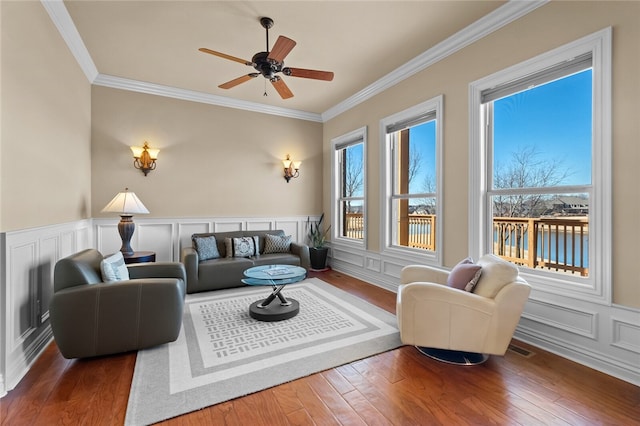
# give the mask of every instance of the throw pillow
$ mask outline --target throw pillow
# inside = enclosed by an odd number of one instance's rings
[[[129,274],[122,253],[118,251],[118,252],[102,260],[100,266],[103,281],[106,282],[129,280]]]
[[[450,287],[471,292],[478,281],[482,272],[481,266],[474,263],[472,259],[468,257],[456,264],[449,274],[447,281],[447,285]]]
[[[219,258],[220,256],[217,246],[217,242],[215,236],[210,236],[206,237],[193,237],[192,240],[200,261],[212,259]]]
[[[275,253],[288,253],[290,250],[291,241],[292,239],[291,235],[285,236],[280,236],[276,235],[266,234],[265,237],[265,241],[264,254]]]
[[[226,254],[226,258],[237,257],[250,257],[259,254],[259,236],[253,236],[250,237],[225,238]]]

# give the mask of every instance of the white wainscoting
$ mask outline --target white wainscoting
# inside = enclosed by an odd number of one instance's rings
[[[626,307],[593,303],[533,289],[515,336],[518,339],[636,385],[640,385],[640,310]],[[331,248],[330,266],[334,269],[397,293],[401,268],[409,264],[416,263],[414,259],[402,259],[375,252],[368,252],[360,247],[339,245]]]
[[[0,397],[16,385],[51,339],[47,308],[52,292],[53,268],[57,260],[85,248],[95,247],[105,254],[117,251],[121,243],[117,228],[118,219],[105,219],[101,218],[31,229],[0,233],[0,300],[2,323],[0,330]],[[518,339],[640,386],[640,310],[617,306],[602,305],[533,290],[516,334]],[[133,249],[156,251],[158,261],[179,261],[181,248],[191,245],[191,234],[216,231],[282,229],[300,243],[305,240],[307,217],[249,218],[193,218],[149,219],[135,217],[136,229],[132,241]],[[334,269],[395,292],[399,283],[400,270],[409,263],[418,263],[413,259],[405,259],[365,250],[361,247],[333,246],[330,250],[330,265]]]
[[[286,235],[292,235],[292,241],[304,242],[306,238],[306,230],[307,216],[302,217],[256,217],[212,218],[155,218],[133,217],[136,227],[131,242],[132,248],[137,251],[156,251],[156,261],[180,261],[180,254],[183,247],[192,247],[191,236],[196,233],[219,232],[245,230],[283,230]],[[121,241],[117,228],[119,218],[113,219],[105,219],[101,218],[93,220],[96,239],[96,248],[105,255],[119,250],[121,246]],[[313,221],[318,217],[311,217]]]
[[[91,219],[76,222],[2,233],[0,239],[0,293],[2,325],[0,332],[0,396],[4,395],[18,383],[51,339],[48,307],[53,291],[53,271],[55,263],[60,259],[85,248],[92,247],[93,233]]]
[[[105,255],[120,250],[121,241],[117,228],[118,218],[100,218],[50,226],[0,233],[0,315],[2,319],[0,330],[0,398],[15,387],[52,338],[49,322],[48,306],[53,290],[53,268],[58,260],[86,248],[95,247]],[[132,247],[137,250],[155,251],[157,261],[179,261],[182,247],[191,246],[191,234],[218,231],[253,230],[270,230],[281,229],[295,241],[305,241],[307,217],[299,217],[283,217],[189,218],[151,219],[135,217],[136,229],[132,239]],[[315,221],[319,217],[310,217]]]

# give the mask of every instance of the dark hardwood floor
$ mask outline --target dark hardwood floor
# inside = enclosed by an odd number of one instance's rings
[[[215,425],[456,425],[640,425],[640,388],[520,342],[512,342],[518,347],[530,351],[533,355],[525,356],[511,350],[503,357],[492,356],[484,365],[469,367],[452,366],[423,357],[412,347],[404,347],[166,421],[161,424],[174,425],[210,424]],[[86,360],[65,360],[52,342],[18,386],[0,401],[0,420],[2,425],[123,425],[136,354],[132,353]],[[334,271],[326,271],[314,275],[391,312],[395,312],[395,294]]]

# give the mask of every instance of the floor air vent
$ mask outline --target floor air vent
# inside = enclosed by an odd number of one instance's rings
[[[510,344],[508,348],[508,350],[509,350],[522,356],[526,358],[532,357],[535,353],[516,345]]]

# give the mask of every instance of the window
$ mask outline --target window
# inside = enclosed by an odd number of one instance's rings
[[[365,148],[366,134],[366,128],[362,128],[332,140],[334,155],[332,166],[334,179],[333,196],[335,203],[333,223],[337,225],[334,231],[335,242],[343,242],[364,244],[366,233],[365,206],[365,189],[366,179],[365,166],[366,152]]]
[[[493,253],[518,265],[533,284],[576,292],[604,299],[610,297],[603,283],[610,260],[610,218],[611,213],[610,180],[610,62],[609,58],[610,31],[606,30],[471,84],[471,192],[470,215],[472,219],[470,243],[476,257],[484,253]]]
[[[383,177],[386,190],[383,209],[385,244],[385,250],[392,252],[411,252],[421,256],[427,255],[427,261],[439,264],[440,246],[443,242],[438,240],[442,226],[440,191],[441,182],[440,175],[441,116],[442,100],[441,96],[382,120],[381,127],[386,158]]]

